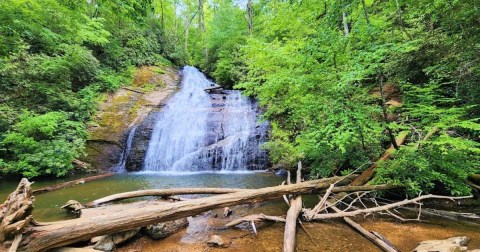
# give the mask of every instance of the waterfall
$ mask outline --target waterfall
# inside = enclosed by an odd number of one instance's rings
[[[117,172],[124,172],[126,169],[126,162],[129,156],[133,140],[137,126],[133,126],[130,130],[126,140],[125,147],[121,153],[121,155],[119,161],[115,167],[114,166],[114,171]]]
[[[207,79],[200,71],[193,67],[187,65],[182,71],[182,79],[181,88],[170,100],[164,109],[158,116],[147,150],[144,163],[144,171],[200,171],[221,170],[226,171],[263,169],[268,160],[265,152],[259,146],[266,141],[268,127],[268,123],[258,121],[259,110],[257,105],[252,99],[242,96],[241,91],[227,90],[221,90],[210,94],[204,90],[216,84]]]

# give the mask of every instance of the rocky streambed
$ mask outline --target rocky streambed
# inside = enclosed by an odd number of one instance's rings
[[[223,217],[223,209],[214,210],[198,216],[188,218],[189,225],[177,232],[161,240],[154,240],[148,237],[139,235],[133,238],[126,244],[118,248],[117,251],[125,252],[130,251],[190,251],[194,252],[211,251],[236,251],[241,252],[245,251],[274,252],[282,250],[284,223],[256,223],[257,235],[249,224],[242,225],[235,228],[225,229],[223,225],[236,218],[254,213],[263,213],[272,215],[285,213],[287,209],[284,202],[280,201],[275,203],[253,206],[240,206],[232,208],[234,213],[228,217]],[[418,247],[422,242],[432,250],[417,250],[422,252],[433,251],[476,251],[480,246],[480,232],[478,232],[478,226],[438,219],[424,219],[426,222],[419,222],[399,223],[393,219],[379,217],[357,218],[355,220],[368,230],[380,233],[390,241],[401,251],[411,251]],[[383,251],[340,221],[324,221],[326,222],[303,223],[311,238],[299,228],[297,235],[297,244],[296,251],[349,251],[362,252]],[[450,237],[465,236],[469,238],[468,242],[455,244],[448,241]],[[218,244],[211,244],[214,240]]]

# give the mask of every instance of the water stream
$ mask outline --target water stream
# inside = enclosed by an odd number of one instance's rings
[[[130,130],[126,140],[124,149],[121,153],[121,155],[117,164],[114,168],[113,170],[116,172],[125,172],[126,170],[126,163],[130,153],[132,144],[135,134],[137,127],[138,126],[133,126]]]

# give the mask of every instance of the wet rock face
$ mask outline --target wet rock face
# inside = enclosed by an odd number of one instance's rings
[[[161,67],[152,66],[137,68],[135,75],[134,82],[128,87],[123,88],[110,95],[106,99],[100,106],[99,112],[94,117],[95,124],[89,127],[89,137],[85,151],[86,156],[80,159],[90,164],[93,169],[104,170],[113,170],[119,161],[119,158],[124,150],[126,141],[128,134],[134,125],[141,123],[151,112],[159,109],[163,103],[177,90],[179,81],[178,70],[172,67]],[[139,132],[140,140],[145,132]],[[150,90],[152,85],[154,85],[154,89]]]
[[[87,156],[81,159],[90,164],[93,168],[101,170],[108,170],[112,167],[118,162],[118,158],[119,154],[122,150],[122,146],[119,142],[114,142],[98,140],[88,140],[85,151],[87,154]]]
[[[249,99],[243,106],[249,107],[248,112],[242,109],[229,105],[229,99],[238,99],[241,94],[237,91],[226,91],[218,92],[209,94],[211,104],[208,110],[204,147],[198,148],[195,160],[189,160],[188,162],[193,163],[197,162],[197,166],[209,170],[219,170],[228,168],[253,170],[264,169],[268,164],[268,157],[266,151],[262,150],[259,146],[267,140],[269,123],[263,122],[255,122],[255,118],[261,112],[254,101]],[[126,168],[129,171],[139,171],[143,169],[147,150],[157,120],[162,114],[161,108],[158,108],[147,116],[147,117],[137,128],[129,156],[128,156]],[[233,159],[227,160],[227,155],[233,156],[238,155],[242,155],[239,159],[234,159],[235,164],[231,165],[227,163]],[[231,128],[240,126],[231,124],[243,124],[239,127],[249,125],[241,130]],[[228,92],[235,92],[235,96],[227,98]],[[231,144],[235,146],[230,148]]]
[[[265,169],[268,164],[268,157],[266,151],[259,148],[263,143],[267,141],[269,127],[268,123],[256,121],[257,117],[261,112],[256,102],[251,99],[247,99],[244,104],[237,105],[234,100],[241,100],[241,94],[237,91],[225,90],[211,93],[210,96],[212,107],[209,113],[208,117],[206,141],[210,148],[206,148],[204,156],[212,157],[212,167],[214,170],[225,169],[224,158],[227,155],[236,155],[236,152],[242,152],[244,156],[244,162],[242,165],[251,170]],[[224,147],[236,141],[241,141],[243,142],[236,148],[229,149]],[[235,129],[235,127],[241,127],[247,125],[243,129],[246,133]],[[250,107],[248,110],[241,109],[242,106]],[[242,134],[248,134],[246,140]],[[231,153],[223,153],[227,151]]]
[[[264,169],[268,164],[267,153],[259,147],[267,140],[268,123],[258,121],[260,113],[257,103],[252,99],[242,96],[241,91],[231,90],[223,90],[205,77],[199,70],[193,67],[186,66],[182,71],[182,80],[181,89],[171,98],[167,101],[165,107],[153,112],[136,128],[136,132],[126,164],[126,169],[130,171],[193,171],[216,170],[253,170]]]
[[[145,120],[138,125],[132,144],[130,153],[126,162],[126,169],[129,171],[138,171],[142,170],[145,156],[152,133],[154,127],[156,122],[156,119],[161,111],[161,108],[155,108],[145,119]]]

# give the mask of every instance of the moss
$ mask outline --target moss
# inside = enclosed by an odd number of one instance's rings
[[[157,86],[158,85],[151,83],[149,83],[145,85],[142,89],[144,92],[149,92],[154,91]]]
[[[138,87],[147,88],[147,90],[152,91],[155,89],[150,86],[154,85],[155,86],[162,87],[166,84],[162,81],[162,77],[166,72],[165,67],[151,66],[143,66],[145,67],[138,68],[135,73],[135,75],[133,79],[133,85],[131,86]]]
[[[154,68],[153,71],[158,74],[165,74],[165,70],[161,68]]]

